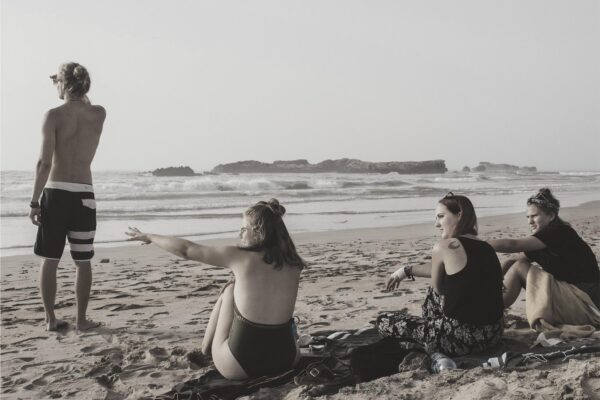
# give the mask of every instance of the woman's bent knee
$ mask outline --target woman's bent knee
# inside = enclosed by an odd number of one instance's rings
[[[226,287],[222,288],[221,292],[219,296],[219,299],[225,299],[223,298],[233,297],[234,284],[230,284],[228,283]]]
[[[530,261],[523,259],[519,259],[515,264],[512,269],[517,273],[520,278],[520,279],[523,284],[526,282],[527,276],[528,273],[531,266],[531,262],[528,262]]]

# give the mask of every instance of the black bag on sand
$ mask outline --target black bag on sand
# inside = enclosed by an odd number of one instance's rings
[[[354,374],[358,377],[361,382],[364,382],[398,373],[398,367],[408,353],[420,350],[415,349],[408,349],[402,346],[398,340],[393,338],[385,338],[377,342],[352,349],[349,354],[350,358],[350,366]]]
[[[335,394],[344,386],[349,386],[398,373],[398,367],[409,353],[425,353],[421,350],[412,348],[406,349],[406,342],[404,348],[396,339],[386,338],[370,344],[351,348],[345,355],[331,356],[327,358],[310,364],[293,379],[297,385],[305,386],[304,394],[312,397]]]

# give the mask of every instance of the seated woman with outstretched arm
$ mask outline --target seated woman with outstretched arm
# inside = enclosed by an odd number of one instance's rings
[[[515,259],[508,260],[503,266],[505,292],[503,296],[504,306],[508,307],[514,303],[522,288],[526,288],[528,279],[536,285],[527,291],[527,303],[540,299],[547,303],[547,311],[552,310],[550,315],[545,311],[546,318],[552,318],[556,324],[588,324],[599,326],[600,320],[600,273],[597,260],[589,245],[583,240],[571,226],[559,217],[560,203],[548,188],[543,188],[527,200],[527,217],[532,234],[522,238],[496,239],[487,241],[498,253],[522,253]],[[538,293],[542,287],[549,293]],[[526,304],[529,315],[531,310],[530,304]],[[534,261],[539,267],[531,265]],[[544,285],[539,285],[540,280]]]
[[[476,351],[481,351],[495,347],[500,342],[503,330],[502,277],[500,262],[492,247],[477,237],[477,219],[472,203],[467,197],[450,193],[439,201],[435,213],[435,227],[439,229],[441,238],[433,247],[431,263],[412,267],[408,266],[402,267],[392,274],[387,283],[387,290],[393,290],[402,280],[412,276],[431,277],[431,285],[422,308],[422,317],[409,315],[403,311],[381,313],[377,319],[377,327],[382,335],[416,343],[429,352],[440,351],[449,355],[463,355]]]
[[[298,289],[301,270],[305,267],[305,263],[299,255],[282,219],[285,209],[275,198],[267,202],[260,201],[243,213],[239,245],[217,247],[201,245],[176,237],[144,233],[133,227],[127,234],[131,239],[154,244],[163,249],[181,257],[232,270],[236,281],[224,289],[213,309],[205,333],[202,350],[205,354],[211,352],[216,369],[226,378],[236,380],[276,374],[292,368],[299,356],[292,325],[292,320]]]

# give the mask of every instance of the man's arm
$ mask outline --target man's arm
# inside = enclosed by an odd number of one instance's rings
[[[523,254],[522,254],[515,257],[513,256],[512,258],[508,259],[501,264],[501,266],[503,277],[517,261],[525,261],[530,262],[530,260]]]
[[[496,252],[505,253],[513,253],[531,251],[542,250],[547,246],[540,240],[534,236],[528,236],[528,237],[517,239],[492,239],[487,241],[494,249]]]
[[[40,225],[40,214],[39,202],[41,194],[46,183],[52,166],[52,161],[55,148],[56,138],[56,121],[51,110],[45,114],[42,129],[42,145],[39,158],[36,167],[34,186],[31,201],[32,206],[29,217],[34,225]]]

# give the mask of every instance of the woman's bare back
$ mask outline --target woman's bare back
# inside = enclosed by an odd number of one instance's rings
[[[236,278],[234,290],[234,301],[240,313],[247,319],[256,323],[274,325],[285,323],[292,317],[296,301],[301,269],[285,265],[278,269],[262,260],[263,253],[238,250],[248,254],[241,263],[246,265],[237,265],[232,268]]]

